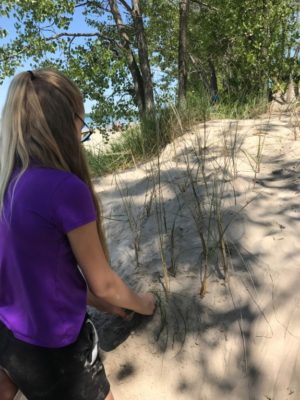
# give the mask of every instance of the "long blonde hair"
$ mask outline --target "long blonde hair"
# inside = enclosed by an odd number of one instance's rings
[[[46,167],[55,168],[73,173],[88,185],[92,194],[97,213],[98,231],[105,253],[108,255],[106,243],[102,227],[100,206],[93,188],[83,150],[76,133],[75,114],[83,114],[83,99],[79,90],[66,76],[52,69],[41,69],[21,73],[15,76],[10,85],[1,118],[0,139],[0,214],[3,207],[4,195],[15,167],[19,167],[21,175],[28,168],[31,162]]]

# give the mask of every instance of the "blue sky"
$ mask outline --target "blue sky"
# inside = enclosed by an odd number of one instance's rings
[[[87,26],[85,22],[84,17],[81,13],[81,11],[79,8],[75,13],[74,18],[71,24],[70,28],[70,32],[90,32],[95,31]],[[14,20],[11,18],[7,18],[0,16],[0,27],[7,30],[9,34],[6,38],[0,41],[0,45],[6,43],[12,39],[16,36],[14,26]],[[0,83],[0,112],[1,114],[5,100],[8,88],[11,81],[13,77],[9,77],[4,80],[2,86]],[[22,72],[22,71],[30,69],[30,60],[26,60],[22,66],[16,70],[16,73]],[[88,99],[85,103],[85,108],[86,112],[90,112],[93,102]]]

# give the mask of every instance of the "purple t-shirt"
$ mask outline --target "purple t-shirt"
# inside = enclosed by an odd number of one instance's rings
[[[12,178],[5,195],[3,211],[0,218],[0,319],[13,333],[15,337],[25,342],[46,347],[60,347],[70,344],[76,340],[85,316],[87,290],[85,281],[78,267],[70,246],[66,233],[97,218],[92,196],[87,185],[76,176],[68,172],[49,168],[29,167],[15,184]]]

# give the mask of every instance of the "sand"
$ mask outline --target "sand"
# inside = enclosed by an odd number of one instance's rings
[[[133,332],[124,342],[111,351],[102,353],[106,370],[116,400],[211,400],[217,398],[227,400],[283,400],[300,398],[300,360],[298,356],[300,340],[300,230],[299,213],[300,143],[298,127],[298,115],[294,112],[274,109],[259,118],[248,120],[214,120],[194,126],[190,131],[165,148],[159,159],[159,175],[157,159],[123,172],[94,180],[96,190],[103,203],[105,223],[111,255],[111,264],[129,284],[139,290],[154,290],[160,299],[154,319]],[[209,230],[208,248],[210,256],[208,261],[209,273],[204,297],[200,297],[201,276],[203,277],[203,249],[198,230],[206,237]],[[219,250],[217,220],[222,222],[227,249],[228,276],[225,281],[223,263]],[[201,218],[197,212],[195,193],[197,193],[204,214]],[[166,276],[163,265],[173,273]]]

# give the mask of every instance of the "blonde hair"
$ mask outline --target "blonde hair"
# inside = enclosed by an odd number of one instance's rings
[[[15,76],[10,85],[2,114],[0,133],[0,213],[3,208],[4,195],[15,167],[20,168],[20,175],[28,168],[31,162],[43,166],[68,171],[74,174],[87,184],[91,192],[97,212],[98,232],[105,252],[108,257],[106,242],[102,227],[100,206],[93,188],[87,165],[81,145],[76,134],[75,115],[83,113],[83,98],[78,88],[65,76],[57,71],[49,69],[42,69],[21,73]]]

